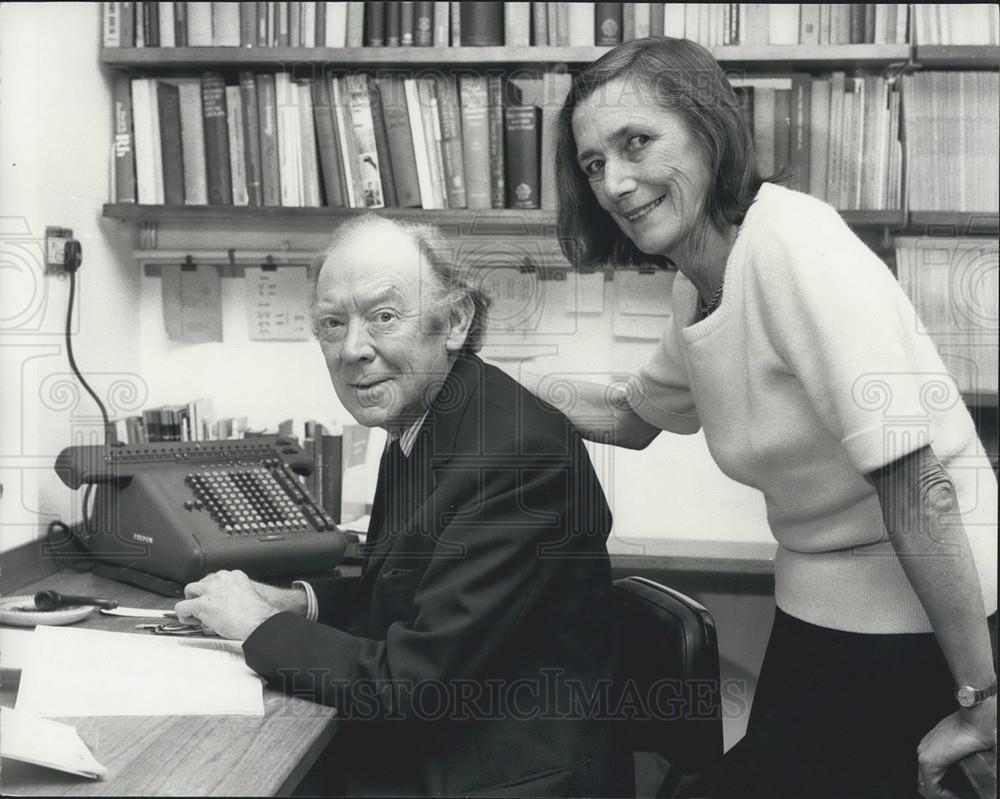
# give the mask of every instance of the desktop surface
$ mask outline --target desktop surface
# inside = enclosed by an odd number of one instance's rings
[[[99,762],[109,770],[102,779],[92,780],[33,765],[4,759],[0,776],[0,791],[3,795],[182,796],[240,796],[289,795],[332,738],[336,730],[335,709],[284,694],[264,686],[264,717],[220,716],[97,717],[56,719],[73,725]],[[117,598],[121,606],[170,609],[175,600],[87,573],[63,571],[18,588],[17,593],[29,594],[50,587],[62,593]],[[134,627],[145,620],[102,615],[96,612],[76,626],[150,636]],[[4,685],[0,687],[0,704],[13,707],[16,697],[17,685]]]

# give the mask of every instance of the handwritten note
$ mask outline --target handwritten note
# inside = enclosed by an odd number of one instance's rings
[[[311,334],[308,307],[308,287],[307,270],[302,267],[283,266],[279,268],[257,267],[246,267],[245,273],[247,321],[250,339],[259,341],[298,340],[308,340]]]

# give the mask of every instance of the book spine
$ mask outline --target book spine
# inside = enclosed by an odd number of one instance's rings
[[[212,23],[212,2],[187,2],[187,38],[189,46],[211,46],[213,42]]]
[[[326,46],[339,48],[347,46],[347,34],[348,4],[341,2],[327,2]]]
[[[401,207],[421,207],[420,188],[404,88],[401,78],[385,78],[376,81],[384,122],[397,205]]]
[[[322,488],[322,507],[338,524],[341,520],[343,436],[324,433],[321,437],[320,453],[321,469],[323,477]]]
[[[135,203],[137,199],[136,191],[135,152],[133,132],[132,92],[130,79],[121,73],[115,75],[113,88],[114,130],[115,202],[124,203]]]
[[[364,3],[365,31],[364,45],[370,47],[378,47],[385,46],[385,5],[381,2],[373,2],[369,1]]]
[[[849,43],[863,43],[865,31],[864,26],[864,4],[852,3],[849,6]]]
[[[205,146],[200,81],[196,79],[183,79],[179,86],[184,176],[184,200],[186,205],[206,205],[208,201],[207,180],[205,168]]]
[[[331,76],[330,83],[332,106],[336,115],[336,126],[344,176],[345,194],[348,207],[355,208],[365,207],[361,175],[358,168],[358,148],[355,139],[349,99],[344,78]]]
[[[317,157],[317,144],[315,135],[312,96],[312,80],[303,80],[296,83],[294,87],[297,91],[298,109],[298,130],[300,137],[300,148],[298,153],[302,183],[302,204],[306,207],[321,207],[320,169]]]
[[[541,149],[541,208],[549,210],[557,210],[556,154],[559,131],[558,121],[562,106],[570,90],[572,77],[567,73],[561,72],[547,72],[543,77],[543,91]]]
[[[201,80],[202,103],[206,148],[206,167],[209,204],[216,205],[233,205],[230,165],[225,83],[221,75],[213,73],[206,73]]]
[[[302,46],[302,2],[299,0],[294,0],[288,3],[288,46],[296,48]]]
[[[875,34],[876,12],[875,4],[864,4],[863,11],[863,37],[862,41],[865,43],[875,43]]]
[[[135,159],[136,163],[136,190],[138,202],[142,204],[156,204],[154,146],[154,136],[159,134],[152,127],[152,79],[136,78],[131,80],[131,86]]]
[[[353,127],[356,146],[357,163],[361,186],[362,207],[373,208],[386,207],[382,191],[382,179],[370,103],[366,75],[356,74],[345,77],[345,87],[347,91],[351,123]]]
[[[239,74],[239,86],[241,97],[243,136],[245,151],[245,163],[248,204],[255,207],[263,205],[262,170],[259,129],[259,115],[256,80],[253,72],[246,71]]]
[[[242,105],[239,86],[226,86],[227,122],[233,201],[234,206],[248,206],[248,201],[246,178],[246,167],[245,144],[243,138]]]
[[[301,205],[301,196],[298,165],[296,155],[300,147],[300,136],[298,132],[298,114],[297,91],[291,81],[289,73],[275,73],[275,102],[277,126],[278,165],[281,207],[296,207]]]
[[[311,48],[316,46],[317,14],[317,3],[312,0],[307,0],[302,3],[301,12],[301,23],[302,29],[300,46]]]
[[[290,47],[290,3],[282,2],[275,3],[275,11],[274,15],[275,23],[273,35],[274,46],[283,47]]]
[[[181,1],[173,2],[174,12],[174,46],[179,47],[188,47],[187,2]]]
[[[241,47],[251,47],[256,45],[257,39],[257,7],[256,2],[249,2],[245,0],[239,3],[239,35]]]
[[[240,5],[236,3],[212,2],[212,45],[218,47],[239,47],[241,43]]]
[[[461,40],[462,46],[504,46],[503,2],[461,2],[460,6],[461,22]]]
[[[315,28],[313,41],[309,42],[307,46],[314,47],[325,47],[327,32],[327,15],[328,3],[320,1],[315,3]]]
[[[594,33],[596,46],[614,46],[622,42],[622,2],[596,2],[595,6]]]
[[[790,163],[795,189],[808,193],[810,184],[810,165],[811,77],[803,74],[794,74],[792,79],[791,102],[792,125],[791,123]]]
[[[102,47],[118,47],[122,46],[121,35],[121,16],[122,2],[101,2],[102,29]]]
[[[467,197],[463,156],[463,140],[458,98],[458,91],[455,76],[439,76],[437,83],[437,94],[441,131],[441,152],[446,184],[447,206],[453,209],[463,209],[467,207]]]
[[[487,80],[485,76],[469,75],[460,75],[461,111],[464,168],[467,190],[467,206],[471,209],[488,209],[492,207],[491,198],[491,174],[487,87]]]
[[[634,23],[635,27],[635,38],[647,38],[649,35],[649,29],[650,25],[649,21],[650,3],[637,2],[633,4],[635,17]]]
[[[389,47],[399,47],[401,44],[401,18],[400,14],[401,10],[401,2],[398,0],[391,0],[386,3],[385,16],[385,35],[386,39],[385,44]]]
[[[313,97],[314,124],[326,203],[327,207],[345,207],[345,194],[334,112],[332,106],[328,80],[321,78],[312,83]]]
[[[257,76],[258,104],[258,124],[260,144],[261,174],[261,195],[264,206],[281,206],[277,129],[275,83],[274,74],[263,73]]]
[[[530,2],[505,2],[503,11],[504,21],[504,44],[508,47],[525,47],[530,46],[531,10]]]
[[[774,155],[776,171],[787,173],[790,167],[791,151],[791,89],[780,89],[775,91],[774,122]]]
[[[442,153],[442,138],[440,112],[434,78],[422,78],[417,80],[417,88],[420,101],[421,118],[429,164],[435,209],[448,209],[448,198]]]
[[[827,165],[829,145],[830,117],[830,82],[828,78],[816,78],[811,81],[810,131],[810,165],[808,191],[815,197],[825,200],[827,185]]]
[[[424,209],[432,209],[436,207],[433,186],[433,179],[424,130],[421,108],[421,102],[416,79],[412,78],[405,78],[403,82],[405,94],[419,189],[421,205]]]
[[[184,205],[183,160],[183,151],[181,139],[181,128],[179,95],[177,86],[163,82],[156,82],[156,87],[160,126],[160,136],[163,172],[164,202],[170,205]]]
[[[412,47],[415,43],[415,10],[413,2],[402,2],[400,10],[400,45],[404,47]]]
[[[143,22],[144,46],[149,47],[160,47],[159,20],[159,11],[157,2],[143,2]]]
[[[545,2],[532,2],[532,44],[536,46],[548,46],[548,11]]]
[[[501,209],[506,207],[504,128],[503,87],[502,77],[498,75],[488,75],[487,80],[487,107],[488,119],[491,204],[493,208]]]
[[[122,2],[120,5],[119,32],[120,42],[119,46],[124,47],[135,47],[135,2]]]
[[[434,43],[434,2],[414,2],[413,6],[414,24],[414,45],[420,47],[432,47]]]
[[[362,0],[353,0],[347,4],[345,31],[345,46],[350,48],[363,46],[364,42],[364,22],[365,2]]]
[[[759,169],[764,178],[775,175],[778,166],[775,159],[775,132],[774,128],[775,110],[775,89],[766,87],[754,87],[754,143]]]
[[[159,41],[159,47],[172,47],[176,46],[175,37],[175,23],[174,4],[171,2],[157,2]]]
[[[451,47],[458,47],[462,45],[461,2],[449,2],[450,31]]]
[[[445,0],[436,0],[433,4],[433,47],[446,47],[450,46],[450,3]]]
[[[380,94],[373,78],[366,76],[369,102],[380,171],[383,198],[386,207],[399,207],[398,199],[395,188],[395,184],[384,113]]]
[[[269,13],[270,3],[258,0],[257,5],[256,18],[257,22],[256,37],[256,44],[260,47],[266,47],[270,46]]]
[[[508,203],[510,208],[525,209],[538,209],[540,205],[540,148],[539,143],[540,121],[540,109],[534,106],[512,106],[505,109],[506,157],[506,181],[508,189]]]

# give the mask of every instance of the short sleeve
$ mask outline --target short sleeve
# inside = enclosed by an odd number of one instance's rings
[[[767,237],[759,237],[748,292],[755,292],[773,345],[800,384],[825,426],[843,445],[848,457],[860,474],[867,474],[931,443],[931,419],[925,400],[928,391],[956,390],[926,333],[921,330],[912,305],[885,264],[846,225],[831,208],[813,225],[770,225]]]
[[[630,380],[628,386],[628,399],[633,409],[643,420],[657,428],[680,434],[692,434],[700,429],[700,421],[697,415],[691,390],[688,372],[683,356],[681,337],[676,326],[676,317],[672,317],[665,332],[652,357]]]

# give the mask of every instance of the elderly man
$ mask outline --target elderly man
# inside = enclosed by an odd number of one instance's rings
[[[283,590],[254,583],[239,572],[219,572],[189,586],[176,612],[243,643],[246,661],[259,674],[291,691],[337,707],[343,717],[331,768],[345,777],[347,794],[410,795],[598,796],[631,793],[631,757],[620,750],[598,712],[615,674],[616,648],[610,622],[610,572],[605,543],[612,519],[581,439],[563,416],[478,357],[488,303],[447,262],[434,229],[366,216],[340,227],[315,280],[314,324],[338,397],[356,420],[388,430],[390,443],[383,455],[361,577],[314,580]]]

